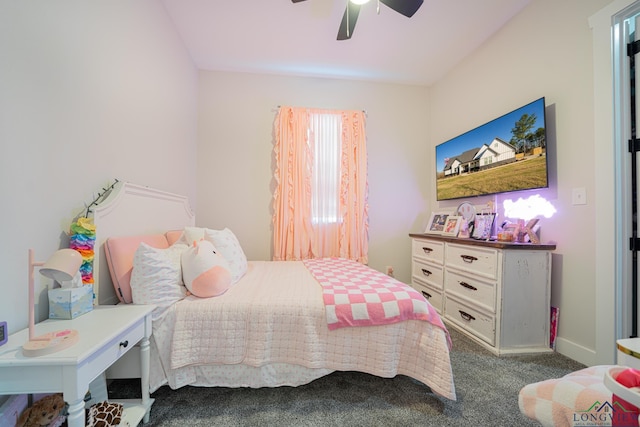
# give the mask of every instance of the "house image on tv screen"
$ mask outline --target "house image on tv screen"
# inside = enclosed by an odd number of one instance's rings
[[[482,169],[501,165],[516,161],[516,150],[514,146],[504,141],[499,138],[495,138],[489,145],[485,144],[478,148],[471,149],[449,159],[443,171],[445,176],[478,171]]]
[[[544,97],[528,104],[476,128],[440,144],[435,147],[436,173],[436,192],[437,200],[445,200],[466,197],[543,188],[548,186],[547,142]]]

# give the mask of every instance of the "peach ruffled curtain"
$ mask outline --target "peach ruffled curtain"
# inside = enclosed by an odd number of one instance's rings
[[[273,227],[274,260],[297,260],[337,256],[354,260],[366,264],[368,260],[368,208],[367,159],[365,125],[365,114],[361,111],[331,111],[292,107],[280,107],[274,125],[275,181]],[[335,191],[327,190],[322,178],[327,171],[316,171],[315,133],[317,128],[314,123],[317,115],[336,115],[341,120],[340,135],[339,169]],[[336,198],[331,203],[337,203],[337,217],[328,222],[322,215],[313,217],[312,206],[325,197]],[[314,175],[320,178],[314,181]]]

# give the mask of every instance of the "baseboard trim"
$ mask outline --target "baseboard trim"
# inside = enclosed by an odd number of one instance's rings
[[[563,338],[557,336],[556,341],[556,351],[561,354],[571,359],[588,366],[592,366],[596,365],[596,354],[595,350],[587,348],[583,346]]]

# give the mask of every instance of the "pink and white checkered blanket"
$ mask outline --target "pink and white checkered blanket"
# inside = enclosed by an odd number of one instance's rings
[[[341,327],[381,325],[399,322],[405,320],[422,320],[446,330],[440,316],[422,295],[409,286],[393,278],[354,261],[341,258],[306,259],[304,263],[317,281],[322,285],[328,327],[331,331]]]

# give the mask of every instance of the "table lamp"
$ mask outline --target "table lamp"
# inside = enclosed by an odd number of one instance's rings
[[[41,267],[40,272],[44,276],[59,282],[65,282],[73,280],[77,274],[83,261],[82,257],[79,252],[72,249],[60,249],[53,254],[46,263],[34,261],[34,257],[33,250],[29,248],[29,341],[23,345],[23,352],[24,356],[33,357],[54,353],[69,347],[77,342],[79,335],[77,330],[71,329],[65,329],[47,333],[36,337],[34,331],[35,314],[34,299],[34,267]]]

